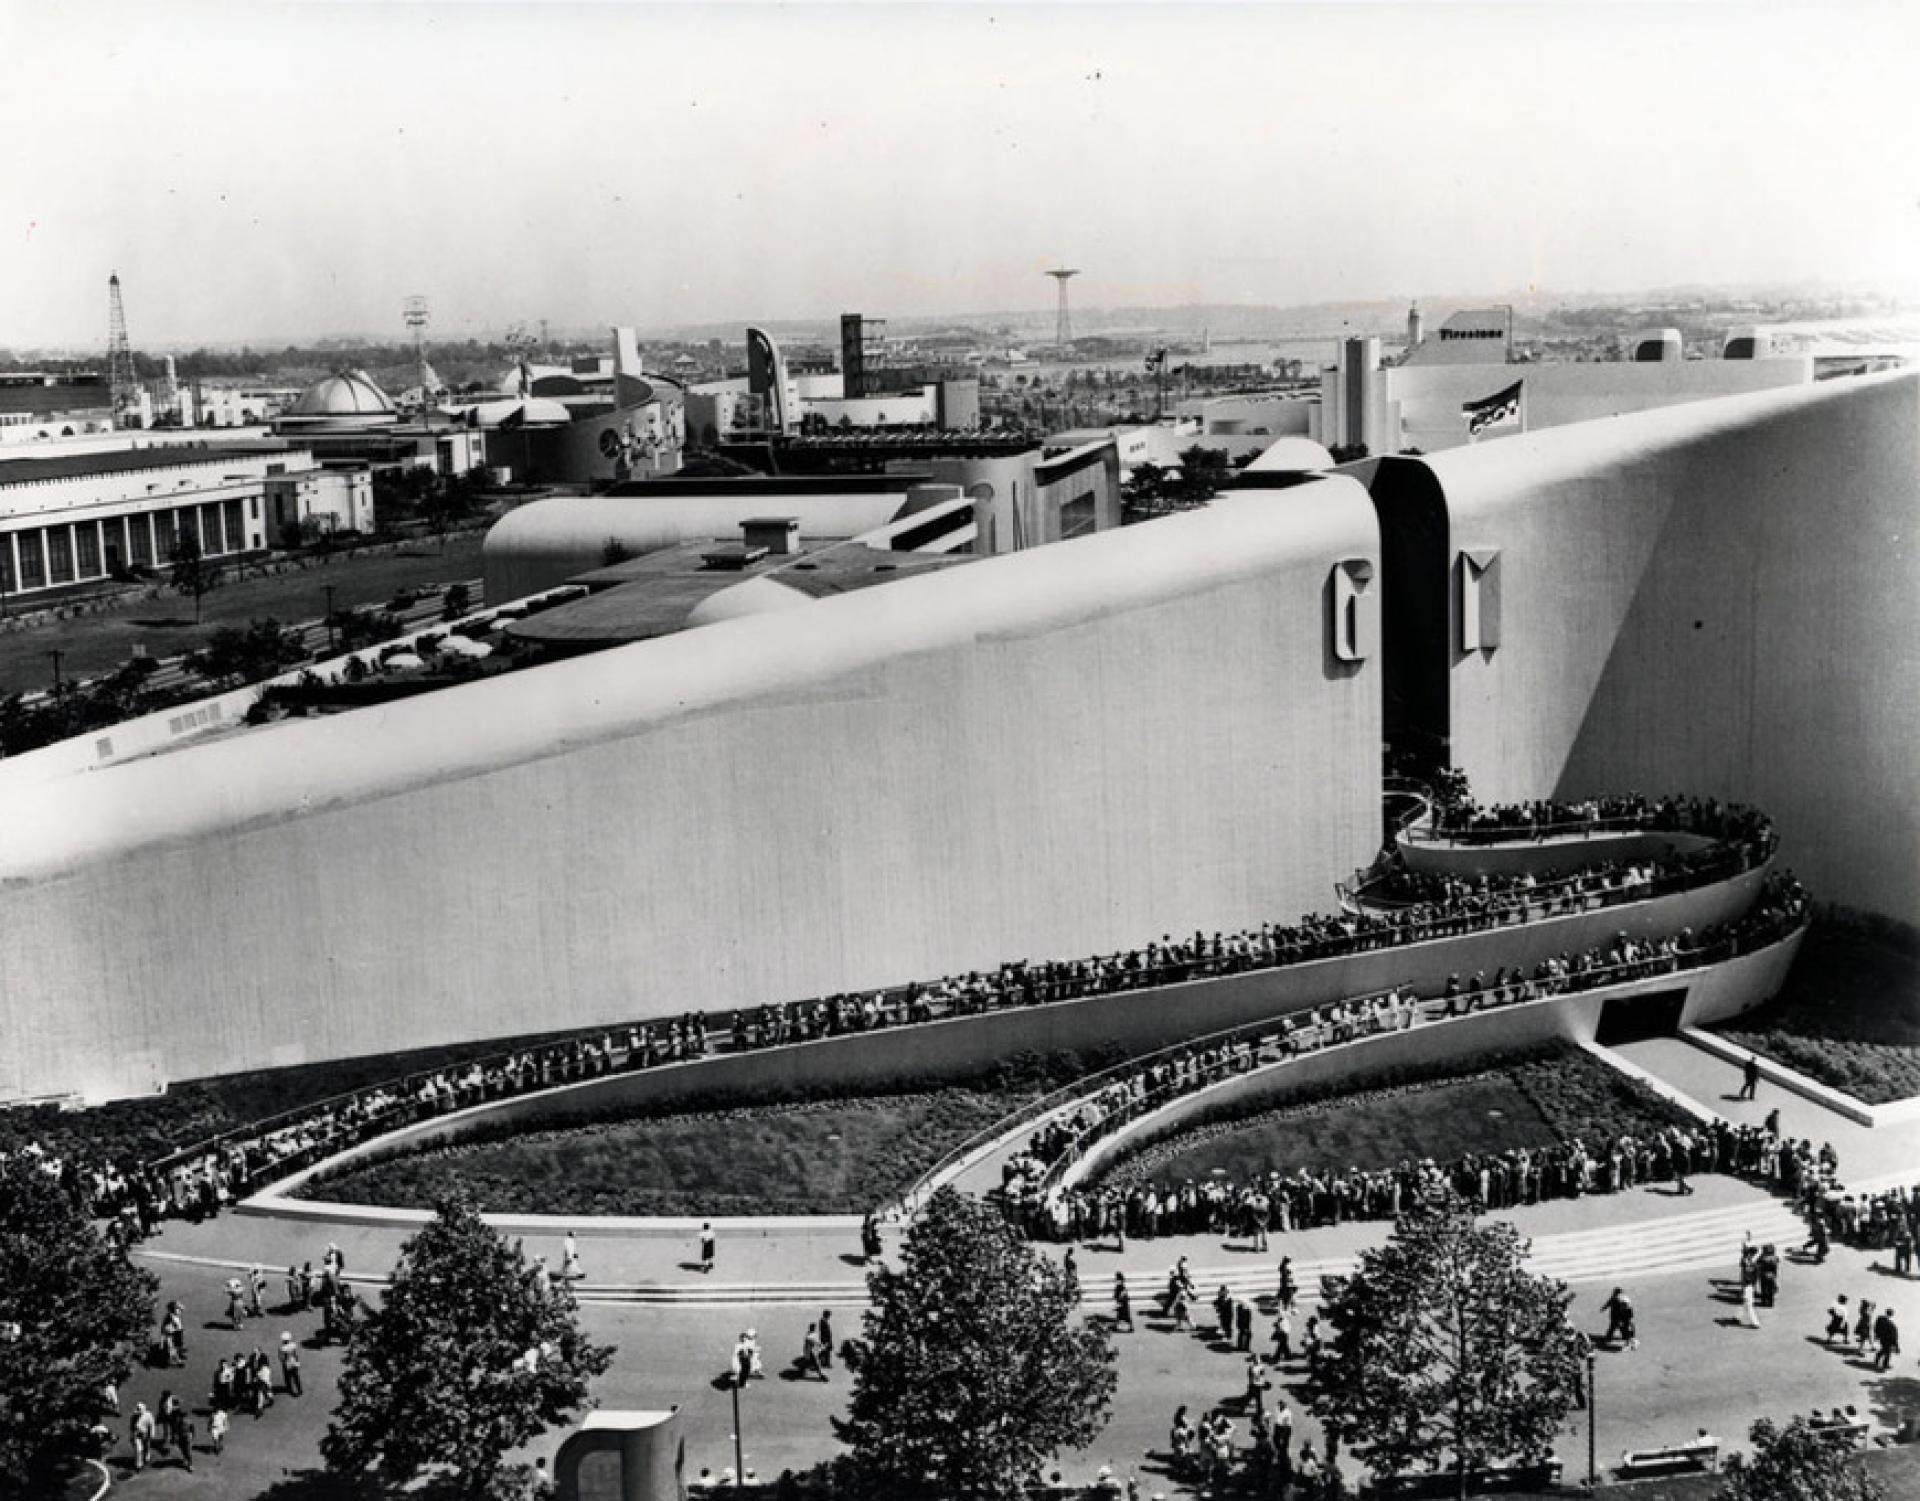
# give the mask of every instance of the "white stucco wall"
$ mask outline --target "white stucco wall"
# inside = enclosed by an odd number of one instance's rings
[[[1409,365],[1384,369],[1376,378],[1384,382],[1386,399],[1398,412],[1398,435],[1390,450],[1416,446],[1429,453],[1468,444],[1470,438],[1461,405],[1489,397],[1518,381],[1523,382],[1524,423],[1529,431],[1591,421],[1684,403],[1812,383],[1813,361],[1806,356],[1783,356],[1759,360],[1638,363],[1628,361]],[[1506,441],[1520,432],[1513,426],[1488,429],[1479,442]]]
[[[1502,641],[1492,652],[1460,653],[1458,577],[1450,582],[1452,747],[1480,797],[1491,800],[1636,788],[1733,798],[1765,808],[1783,836],[1782,859],[1810,883],[1816,897],[1920,923],[1920,395],[1920,373],[1897,373],[1704,403],[1456,450],[1426,461],[1446,492],[1454,568],[1461,549],[1500,549]]]
[[[351,715],[298,724],[47,784],[12,821],[0,858],[0,1092],[109,1091],[147,1073],[162,1078],[813,994],[1024,957],[1067,956],[1326,907],[1331,885],[1369,857],[1379,836],[1380,663],[1337,663],[1329,653],[1329,574],[1337,559],[1378,557],[1372,506],[1357,483],[1334,477],[1290,493],[1286,508],[1231,498],[1204,511],[617,650]]]

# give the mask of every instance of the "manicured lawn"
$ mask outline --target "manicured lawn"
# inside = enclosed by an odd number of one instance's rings
[[[1423,1157],[1446,1163],[1471,1154],[1552,1145],[1577,1134],[1591,1144],[1625,1132],[1642,1132],[1680,1118],[1672,1107],[1575,1048],[1558,1048],[1489,1070],[1364,1089],[1305,1102],[1283,1104],[1250,1117],[1204,1124],[1123,1160],[1113,1177],[1121,1181],[1179,1181],[1220,1172],[1235,1182],[1266,1171],[1383,1169]]]
[[[324,618],[327,585],[333,585],[335,609],[385,603],[399,590],[480,577],[483,531],[450,534],[443,553],[433,540],[362,557],[339,553],[324,561],[309,558],[307,567],[265,577],[234,578],[202,599],[202,623],[194,624],[192,602],[156,584],[127,593],[118,607],[107,613],[52,621],[0,634],[0,694],[50,686],[49,650],[61,651],[63,676],[83,678],[109,672],[128,660],[136,646],[158,660],[201,647],[219,625],[245,626],[251,620],[273,618],[285,625]]]
[[[1551,1145],[1555,1135],[1532,1103],[1509,1078],[1495,1074],[1444,1084],[1273,1109],[1241,1122],[1211,1124],[1151,1148],[1127,1162],[1119,1177],[1169,1182],[1200,1180],[1217,1171],[1237,1182],[1268,1171],[1317,1170],[1334,1166],[1374,1170],[1429,1156],[1441,1162],[1500,1147]]]
[[[958,1144],[1045,1088],[1038,1083],[997,1088],[990,1085],[654,1116],[524,1134],[502,1141],[437,1149],[370,1165],[314,1186],[310,1198],[398,1207],[421,1207],[455,1183],[469,1188],[485,1211],[593,1215],[862,1213],[907,1185]]]
[[[1818,923],[1807,935],[1793,970],[1779,997],[1720,1029],[1724,1036],[1869,1103],[1884,1103],[1920,1095],[1920,957],[1892,943]]]

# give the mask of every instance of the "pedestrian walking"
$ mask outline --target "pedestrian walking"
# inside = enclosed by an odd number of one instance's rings
[[[1848,1297],[1844,1294],[1839,1294],[1829,1309],[1824,1334],[1824,1342],[1830,1348],[1837,1342],[1844,1344],[1848,1338],[1849,1320]]]
[[[1757,1055],[1749,1053],[1743,1067],[1743,1082],[1736,1099],[1752,1101],[1756,1096],[1757,1086],[1760,1080],[1760,1072]]]
[[[818,1322],[821,1352],[821,1363],[824,1369],[828,1371],[832,1369],[834,1358],[834,1335],[830,1310],[823,1309]]]
[[[1131,1333],[1135,1328],[1132,1309],[1130,1292],[1124,1274],[1116,1272],[1113,1293],[1114,1316],[1113,1323],[1116,1328],[1123,1324]]]
[[[156,1424],[153,1415],[143,1402],[136,1402],[135,1410],[129,1421],[129,1438],[132,1445],[134,1469],[138,1473],[146,1468],[150,1458],[156,1430]]]
[[[268,1284],[268,1280],[262,1268],[255,1264],[250,1270],[247,1277],[248,1311],[250,1316],[256,1318],[264,1318],[264,1297]]]
[[[1283,1257],[1279,1263],[1277,1297],[1281,1308],[1290,1312],[1294,1308],[1297,1294],[1297,1285],[1290,1257]]]
[[[208,1423],[210,1446],[216,1455],[223,1454],[226,1439],[230,1424],[229,1413],[222,1407],[216,1406],[210,1411]]]
[[[561,1276],[564,1281],[571,1282],[581,1278],[582,1270],[577,1241],[574,1233],[570,1230],[564,1239],[563,1264]]]
[[[1748,1280],[1743,1283],[1741,1291],[1741,1320],[1747,1327],[1756,1329],[1760,1327],[1755,1304],[1756,1291],[1754,1281]]]
[[[820,1341],[817,1323],[809,1323],[804,1336],[800,1364],[803,1374],[813,1374],[824,1382],[830,1379],[822,1363],[820,1353]]]
[[[1899,1335],[1893,1311],[1889,1308],[1883,1311],[1875,1321],[1874,1333],[1877,1349],[1874,1364],[1876,1371],[1888,1372],[1892,1360],[1899,1352]]]
[[[1637,1335],[1634,1309],[1623,1288],[1616,1287],[1602,1306],[1602,1310],[1608,1314],[1609,1322],[1604,1342],[1630,1349],[1637,1348]]]
[[[715,1233],[710,1222],[703,1222],[699,1234],[699,1252],[700,1270],[703,1274],[712,1272],[715,1262],[717,1245]]]
[[[1274,1351],[1272,1359],[1275,1364],[1293,1359],[1292,1333],[1293,1329],[1292,1313],[1289,1308],[1283,1304],[1278,1313],[1273,1334]]]
[[[225,1287],[227,1299],[227,1318],[231,1329],[236,1332],[242,1328],[244,1313],[245,1289],[238,1276],[227,1279]]]
[[[301,1364],[298,1349],[290,1333],[283,1331],[279,1341],[278,1356],[285,1388],[290,1396],[299,1397],[303,1395],[303,1385],[301,1373]]]
[[[1870,1347],[1874,1328],[1875,1303],[1871,1300],[1862,1298],[1859,1303],[1854,1329],[1854,1342],[1860,1354],[1864,1355]]]
[[[170,1366],[185,1366],[187,1359],[183,1306],[175,1299],[168,1303],[161,1324],[161,1333],[164,1359],[163,1364]]]

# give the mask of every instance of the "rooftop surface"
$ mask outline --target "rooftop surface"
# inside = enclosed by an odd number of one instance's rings
[[[49,457],[0,460],[0,486],[50,481],[102,474],[130,472],[210,463],[233,458],[256,458],[267,452],[293,450],[219,445],[197,446],[176,445],[119,452],[76,454]]]
[[[744,568],[708,567],[704,557],[738,541],[729,538],[686,543],[575,576],[567,580],[596,590],[590,597],[540,613],[508,628],[508,635],[526,641],[573,648],[619,644],[667,634],[686,628],[691,611],[710,596],[751,580],[770,580],[811,598],[851,592],[970,560],[966,557],[884,551],[853,542],[804,544],[800,554],[771,556]]]

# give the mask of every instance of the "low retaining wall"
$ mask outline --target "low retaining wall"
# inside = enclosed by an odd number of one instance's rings
[[[1796,1070],[1768,1056],[1701,1029],[1703,1023],[1693,1022],[1683,1027],[1681,1035],[1694,1046],[1739,1067],[1752,1057],[1764,1080],[1799,1095],[1855,1123],[1870,1128],[1890,1127],[1920,1120],[1920,1096],[1872,1105]],[[1733,1013],[1714,1013],[1707,1020],[1717,1023]]]
[[[1710,989],[1722,1002],[1743,995],[1747,1005],[1758,1004],[1779,989],[1803,936],[1797,933],[1778,944],[1700,971],[1665,974],[1593,991],[1541,999],[1362,1038],[1232,1076],[1159,1107],[1093,1144],[1062,1176],[1063,1187],[1078,1184],[1139,1141],[1167,1133],[1193,1117],[1230,1102],[1283,1102],[1308,1087],[1335,1080],[1360,1084],[1369,1076],[1408,1066],[1460,1061],[1559,1040],[1586,1042],[1593,1040],[1603,1007],[1612,1000],[1685,988],[1691,1006],[1697,991]]]

